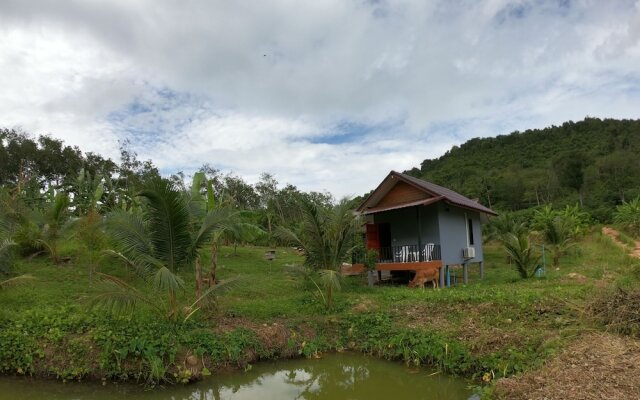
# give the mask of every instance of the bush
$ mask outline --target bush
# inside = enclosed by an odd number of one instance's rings
[[[618,223],[631,232],[636,237],[640,235],[640,196],[631,201],[625,202],[617,207],[614,216],[614,222]]]
[[[41,238],[42,240],[41,232],[37,225],[32,222],[26,222],[19,226],[14,236],[14,240],[18,247],[18,251],[22,256],[26,256],[34,254],[42,249]]]

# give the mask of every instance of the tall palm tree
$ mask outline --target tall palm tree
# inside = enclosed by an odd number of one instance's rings
[[[138,195],[144,199],[144,210],[140,215],[123,211],[114,211],[107,217],[107,228],[117,244],[117,250],[108,250],[108,253],[121,259],[150,284],[159,293],[164,293],[167,297],[166,313],[169,319],[176,320],[179,314],[177,299],[177,292],[184,289],[184,280],[177,274],[180,269],[192,266],[198,259],[198,252],[210,239],[212,232],[226,225],[225,215],[214,213],[207,213],[198,227],[194,229],[188,203],[183,194],[168,180],[158,179],[153,181]],[[119,279],[101,274],[103,280],[115,286],[115,291],[105,293],[98,299],[114,306],[133,306],[137,302],[153,303],[132,287]],[[198,293],[195,305],[201,300],[201,293]]]
[[[300,205],[303,217],[300,231],[296,232],[282,227],[278,228],[278,235],[283,239],[301,248],[305,257],[305,266],[311,271],[319,274],[320,284],[316,283],[311,273],[307,274],[312,280],[321,294],[327,310],[331,307],[333,293],[340,289],[340,268],[343,262],[348,258],[355,247],[354,238],[359,225],[359,218],[354,214],[350,200],[345,198],[333,207],[325,207],[307,200],[301,200]]]

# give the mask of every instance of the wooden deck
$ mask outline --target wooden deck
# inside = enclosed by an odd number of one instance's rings
[[[421,270],[439,268],[443,265],[441,260],[435,260],[433,261],[416,262],[394,263],[378,263],[376,267],[376,271],[406,271],[410,270],[414,271]],[[343,267],[342,275],[357,275],[366,271],[364,264],[354,264],[348,268]]]
[[[393,263],[378,263],[375,270],[382,271],[392,271],[421,270],[439,268],[443,265],[441,260],[436,260],[432,261],[415,262]]]

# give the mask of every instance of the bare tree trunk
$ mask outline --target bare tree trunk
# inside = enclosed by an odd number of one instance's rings
[[[577,192],[579,193],[579,198],[580,206],[582,209],[583,205],[583,196],[582,191]]]
[[[200,258],[198,256],[196,259],[196,272],[195,270],[196,275],[195,279],[196,289],[196,299],[200,299],[202,295],[202,288],[203,284],[202,275],[202,266],[200,262]]]
[[[217,241],[213,240],[211,246],[211,259],[208,285],[211,287],[215,285],[216,283],[217,257],[218,257],[218,245]]]
[[[176,294],[174,290],[170,290],[169,294],[170,302],[170,314],[169,314],[172,320],[177,320],[178,315]]]

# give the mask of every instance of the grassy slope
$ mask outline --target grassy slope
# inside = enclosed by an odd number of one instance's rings
[[[87,272],[88,256],[71,241],[63,245],[62,254],[78,254],[69,265],[53,266],[46,259],[20,260],[16,268],[18,273],[30,273],[38,279],[32,284],[0,292],[0,369],[7,373],[22,372],[51,375],[69,379],[83,376],[146,379],[167,372],[162,367],[153,368],[154,360],[161,360],[168,371],[182,374],[185,356],[194,353],[209,368],[223,364],[248,362],[256,359],[352,348],[410,362],[430,363],[450,371],[479,377],[485,372],[493,371],[496,376],[508,375],[535,367],[592,326],[581,315],[581,307],[596,292],[618,284],[628,286],[636,284],[631,272],[635,263],[607,238],[595,233],[576,246],[558,271],[548,268],[546,278],[520,282],[497,245],[486,247],[486,279],[480,282],[476,271],[471,271],[471,284],[443,290],[411,290],[404,287],[367,287],[363,277],[348,277],[331,313],[325,313],[311,285],[284,273],[285,264],[302,261],[291,249],[280,249],[272,266],[264,258],[264,248],[239,247],[235,256],[233,248],[223,248],[220,259],[222,277],[241,277],[237,286],[221,298],[218,313],[203,315],[176,329],[142,310],[133,318],[113,318],[100,311],[89,311],[86,303],[98,289],[89,282]],[[137,281],[134,276],[109,260],[101,260],[99,270]],[[194,286],[190,271],[183,275],[190,289]],[[186,304],[193,291],[189,289],[183,299]],[[572,271],[580,276],[567,277]]]

